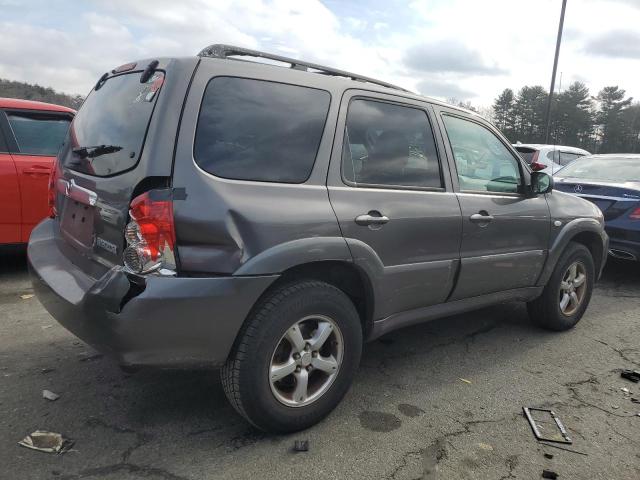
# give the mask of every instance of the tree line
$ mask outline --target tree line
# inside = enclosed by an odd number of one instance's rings
[[[58,92],[49,87],[43,87],[39,85],[16,81],[12,81],[0,78],[0,97],[21,99],[38,101],[66,106],[71,108],[78,109],[81,105],[84,98],[80,95],[70,95]]]
[[[640,153],[640,103],[627,96],[625,91],[617,86],[609,86],[604,88],[594,97],[583,82],[574,82],[567,89],[552,98],[549,143],[583,148],[593,153]],[[511,89],[507,88],[498,96],[493,104],[491,113],[492,119],[510,141],[526,143],[545,143],[546,115],[548,92],[541,86],[525,86],[516,93]]]

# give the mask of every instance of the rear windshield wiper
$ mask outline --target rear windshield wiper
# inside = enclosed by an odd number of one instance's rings
[[[113,145],[99,145],[95,146],[86,146],[75,148],[74,147],[73,152],[83,158],[94,158],[103,155],[113,153],[120,151],[124,147]]]

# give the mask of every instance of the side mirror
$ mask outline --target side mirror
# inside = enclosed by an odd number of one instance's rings
[[[534,195],[539,195],[548,193],[552,191],[554,184],[553,177],[543,172],[538,171],[531,173],[531,193]]]

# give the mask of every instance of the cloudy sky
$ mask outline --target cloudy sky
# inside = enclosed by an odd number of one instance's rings
[[[70,93],[86,94],[102,72],[133,59],[152,56],[193,55],[210,43],[226,43],[293,56],[383,79],[434,97],[468,100],[477,105],[486,106],[506,87],[517,89],[526,84],[549,85],[561,0],[178,0],[0,0],[0,77],[36,83]],[[618,85],[640,100],[640,0],[569,0],[559,68],[564,86],[577,79],[586,82],[594,94],[605,85]]]

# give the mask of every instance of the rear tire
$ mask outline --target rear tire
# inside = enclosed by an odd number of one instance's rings
[[[595,277],[595,267],[591,252],[582,244],[571,242],[560,257],[552,274],[541,296],[527,304],[530,318],[543,328],[556,331],[563,331],[574,327],[582,317],[587,308],[591,298]]]
[[[262,430],[281,433],[301,430],[316,424],[332,411],[348,390],[359,364],[362,348],[362,329],[359,316],[353,304],[346,294],[332,285],[317,280],[302,280],[280,286],[268,294],[253,310],[239,334],[233,349],[221,372],[222,385],[226,395],[233,407],[252,424]]]

